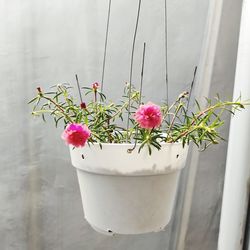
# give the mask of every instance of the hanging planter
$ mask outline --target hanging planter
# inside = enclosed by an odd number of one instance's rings
[[[153,150],[151,157],[146,149],[143,150],[138,154],[137,150],[131,153],[126,152],[131,148],[131,144],[103,144],[101,150],[98,144],[94,144],[89,147],[70,149],[72,164],[76,168],[82,199],[85,218],[95,230],[107,234],[138,234],[152,232],[157,232],[163,230],[170,220],[173,210],[174,204],[180,172],[185,165],[188,147],[183,148],[181,143],[163,143],[161,151]]]
[[[93,100],[88,103],[75,104],[68,85],[56,85],[54,91],[45,93],[39,86],[37,96],[29,102],[34,104],[32,115],[41,116],[45,120],[47,114],[54,119],[56,126],[62,120],[66,126],[62,134],[62,139],[69,145],[72,164],[76,169],[80,187],[85,217],[94,229],[102,233],[111,234],[138,234],[163,230],[170,220],[173,210],[180,172],[185,165],[189,143],[192,142],[200,148],[205,149],[210,145],[218,143],[221,138],[217,129],[223,125],[221,117],[224,111],[234,112],[245,107],[244,103],[239,100],[234,102],[217,100],[213,103],[208,98],[208,106],[202,111],[197,101],[197,111],[188,112],[189,97],[186,92],[180,95],[172,105],[163,104],[159,106],[151,102],[142,105],[141,92],[130,85],[126,85],[123,103],[121,104],[106,102],[105,97],[99,90],[99,84],[94,83],[91,88],[85,87],[86,94],[93,94]],[[123,115],[129,113],[128,121],[125,128],[120,124],[123,120]]]

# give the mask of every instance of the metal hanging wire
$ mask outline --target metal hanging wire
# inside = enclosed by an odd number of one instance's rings
[[[146,45],[145,41],[143,45],[142,64],[141,69],[140,86],[139,92],[140,94],[139,99],[139,103],[142,104],[142,99],[143,83],[144,70],[145,60]],[[137,139],[135,139],[135,142],[133,148],[130,149],[129,148],[127,152],[130,153],[136,148],[137,143]],[[136,129],[136,133],[135,138],[137,138],[138,132],[138,126]]]
[[[126,137],[126,139],[128,143],[128,139],[129,131],[128,133],[130,121],[131,102],[131,88],[133,72],[133,64],[134,54],[136,38],[138,27],[140,14],[141,4],[141,0],[138,1],[138,6],[136,22],[134,34],[133,38],[132,49],[131,56],[130,73],[129,82],[128,99],[129,97],[128,104],[128,108],[127,125],[127,132]]]
[[[78,81],[78,76],[79,75],[75,74],[76,81],[78,89],[79,97],[80,97],[81,105],[83,102],[83,100],[80,88],[79,79]]]
[[[166,103],[169,108],[169,81],[168,62],[168,11],[167,0],[164,0],[164,20],[165,26],[164,24],[165,32],[165,77],[166,95]],[[194,70],[193,77],[190,88],[188,93],[188,97],[186,109],[188,113],[188,111],[190,103],[190,100],[192,92],[196,78],[197,69],[198,67],[196,66]],[[170,117],[169,119],[169,124],[170,122]]]
[[[139,92],[140,90],[140,96],[139,103],[142,104],[142,98],[143,82],[144,70],[145,58],[146,46],[146,42],[144,42],[143,47],[142,61],[141,72],[140,87]]]
[[[103,93],[104,84],[105,70],[106,62],[107,46],[108,41],[109,27],[110,20],[111,6],[111,0],[109,0],[108,12],[107,19],[106,30],[105,37],[104,50],[103,61],[102,68],[101,85],[101,93]]]
[[[197,67],[198,69],[197,65],[194,70],[193,77],[190,88],[188,97],[187,106],[186,108],[188,113],[190,103],[190,99],[191,99],[192,92],[194,85],[194,84],[196,80]]]
[[[128,107],[127,124],[126,129],[127,127],[127,133],[126,138],[128,143],[129,131],[130,120],[131,110],[131,97],[133,73],[134,53],[137,34],[140,15],[141,5],[141,0],[138,0],[137,14],[134,33],[133,38],[131,55],[130,68],[129,80],[128,87]],[[168,11],[167,0],[164,0],[164,23],[165,45],[165,75],[166,103],[169,107],[169,83],[168,60]],[[102,65],[101,86],[101,92],[103,92],[104,85],[105,71],[106,61],[107,49],[109,30],[111,10],[111,4],[112,0],[109,0],[107,19],[106,28],[104,48],[103,61]],[[140,102],[141,104],[143,81],[144,62],[145,58],[146,43],[144,42],[143,52],[141,77],[140,86]],[[189,94],[187,105],[187,110],[189,107],[191,94],[195,80],[197,69],[197,67],[195,67],[193,78],[190,89]],[[77,81],[78,83],[78,78]]]
[[[167,0],[164,0],[164,16],[165,38],[165,76],[166,92],[166,103],[168,107],[169,105],[169,86],[168,77],[169,79],[168,72],[168,28],[167,9]]]

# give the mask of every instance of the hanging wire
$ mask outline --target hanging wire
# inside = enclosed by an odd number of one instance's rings
[[[191,84],[189,93],[188,97],[187,108],[186,107],[187,111],[188,112],[190,101],[190,100],[192,93],[193,87],[196,79],[197,67],[198,69],[197,65],[194,70],[193,77]]]
[[[145,41],[143,45],[143,49],[142,64],[141,72],[140,87],[140,91],[139,89],[140,93],[140,96],[139,103],[142,104],[142,97],[143,83],[144,69],[145,59],[146,43]]]
[[[168,28],[167,11],[167,0],[164,0],[165,5],[164,7],[164,11],[165,27],[165,76],[166,92],[166,103],[168,107],[169,105],[169,90],[168,73]]]
[[[130,70],[129,85],[128,95],[129,95],[128,109],[127,126],[127,143],[128,141],[128,134],[130,119],[131,100],[131,87],[133,72],[133,64],[134,54],[135,44],[137,32],[139,20],[141,5],[141,0],[139,0],[138,3],[138,9],[137,13],[136,24],[134,34],[132,47],[131,58]]]
[[[107,46],[109,30],[110,17],[111,7],[111,0],[109,0],[108,12],[107,19],[106,29],[105,42],[104,49],[103,62],[102,69],[101,86],[101,92],[103,92],[104,82],[105,71],[106,61]]]
[[[77,85],[80,98],[81,103],[83,103],[82,95],[80,90],[80,86],[77,74],[75,76]]]
[[[141,71],[140,86],[139,92],[140,94],[139,99],[139,103],[142,104],[142,98],[143,82],[144,70],[145,58],[146,44],[144,41],[143,48],[142,62]],[[135,139],[135,143],[132,149],[128,149],[128,153],[131,153],[136,147],[137,143],[137,139]],[[137,138],[138,132],[138,128],[137,126],[135,138]]]

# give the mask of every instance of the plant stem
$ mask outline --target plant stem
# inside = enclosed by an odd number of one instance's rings
[[[199,113],[198,114],[192,121],[189,128],[185,131],[180,134],[177,138],[173,139],[170,140],[171,143],[174,142],[178,141],[181,138],[186,136],[192,132],[196,129],[198,128],[196,126],[195,128],[190,130],[190,129],[200,117],[206,114],[207,112],[218,109],[218,108],[222,108],[226,106],[238,106],[242,105],[238,102],[229,102],[221,103],[221,102],[207,108]]]
[[[49,97],[42,95],[41,97],[49,101],[55,105],[61,112],[65,117],[66,119],[72,123],[73,123],[73,120],[69,117],[71,116],[67,115],[62,107],[52,99]]]
[[[169,112],[176,104],[180,102],[180,100],[186,97],[188,93],[189,92],[184,91],[186,92],[183,92],[183,93],[179,95],[178,99],[173,103],[172,103],[170,107],[167,107],[166,112],[163,116],[163,122],[170,113]]]
[[[183,105],[181,102],[176,109],[176,110],[171,121],[168,131],[166,138],[166,142],[171,132],[171,130],[174,124],[174,122],[178,113]]]
[[[196,117],[196,119],[198,119],[203,115],[212,110],[217,110],[215,109],[221,108],[227,106],[238,106],[243,105],[238,102],[228,102],[220,103],[222,102],[218,103],[214,105],[207,108],[199,113]],[[194,118],[191,124],[192,126],[195,122],[195,119]]]

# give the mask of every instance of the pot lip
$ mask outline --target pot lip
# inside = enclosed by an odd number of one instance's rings
[[[90,147],[94,145],[95,146],[99,146],[101,144],[101,145],[113,147],[114,146],[125,146],[123,147],[129,146],[133,146],[135,145],[135,141],[134,143],[100,143],[95,142],[93,143],[89,143],[89,145]],[[183,143],[181,142],[175,142],[171,143],[167,142],[160,142],[160,145],[170,145],[168,146],[175,145],[180,145]],[[140,146],[142,144],[140,143],[136,143],[136,146]],[[185,147],[189,146],[186,143]],[[85,146],[87,146],[86,144]],[[71,147],[73,147],[72,145]]]
[[[133,144],[125,143],[105,143],[101,149],[99,143],[91,144],[85,148],[76,148],[75,152],[71,146],[70,148],[71,162],[74,167],[79,170],[100,175],[131,176],[145,176],[169,174],[178,169],[184,168],[182,156],[175,162],[175,153],[183,155],[186,158],[188,150],[188,144],[183,148],[181,143],[163,143],[161,150],[155,150],[155,154],[149,155],[146,148],[142,153],[138,153],[138,147],[141,145],[136,145],[134,153],[128,154],[127,150],[133,147]],[[116,161],[112,161],[112,154],[117,154]],[[126,163],[119,164],[119,159],[125,159]],[[108,156],[107,161],[103,160],[103,159]],[[167,151],[170,153],[164,156]],[[82,159],[86,160],[83,163]],[[146,160],[147,164],[144,164]],[[127,165],[129,162],[129,168]]]

